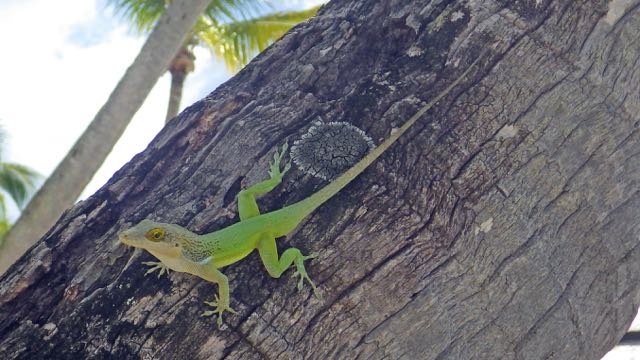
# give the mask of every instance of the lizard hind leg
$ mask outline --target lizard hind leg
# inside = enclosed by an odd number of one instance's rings
[[[311,287],[315,295],[318,299],[322,299],[317,288],[307,273],[304,263],[305,260],[317,257],[318,253],[313,253],[307,256],[303,255],[299,249],[291,247],[283,252],[282,256],[278,257],[277,249],[275,239],[273,236],[264,235],[259,241],[257,247],[260,257],[268,273],[275,278],[279,278],[293,263],[296,268],[295,276],[300,276],[297,286],[300,291],[306,281]]]
[[[315,252],[303,257],[302,254],[294,259],[294,263],[296,267],[296,272],[295,270],[294,276],[299,276],[300,278],[297,285],[298,290],[302,290],[305,279],[312,288],[315,296],[320,299],[321,297],[315,285],[308,275],[308,274],[304,265],[304,261],[308,259],[316,258],[319,254]],[[290,250],[294,249],[300,251],[294,248],[289,249]]]
[[[260,213],[256,200],[256,196],[264,195],[274,189],[277,185],[281,183],[282,179],[292,166],[289,160],[281,170],[281,162],[288,149],[288,145],[285,143],[280,150],[275,153],[269,169],[270,178],[240,191],[238,195],[238,208],[241,221],[259,215]]]

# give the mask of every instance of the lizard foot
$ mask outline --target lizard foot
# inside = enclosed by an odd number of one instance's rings
[[[201,316],[206,317],[217,315],[217,320],[216,320],[218,328],[220,329],[222,325],[222,315],[225,310],[233,314],[239,314],[235,310],[230,307],[229,304],[222,304],[217,295],[216,294],[213,301],[205,301],[204,303],[210,306],[214,307],[214,310],[208,310],[203,312]]]
[[[291,166],[291,161],[287,162],[282,170],[280,168],[281,162],[286,153],[289,144],[285,143],[281,146],[281,150],[277,151],[276,152],[270,165],[269,174],[271,178],[281,178],[290,170]]]
[[[160,278],[163,274],[167,273],[167,277],[169,274],[169,270],[170,270],[164,263],[160,262],[148,261],[150,262],[142,262],[143,265],[147,265],[152,267],[146,271],[144,275],[145,276],[146,276],[152,273],[157,270],[158,272],[157,277]]]
[[[296,264],[296,271],[294,272],[294,276],[299,276],[300,278],[297,285],[298,290],[302,290],[304,284],[305,279],[312,288],[314,295],[320,300],[322,300],[322,297],[319,292],[313,281],[309,277],[304,266],[304,260],[315,258],[320,254],[315,252],[306,256],[302,256],[300,264]]]

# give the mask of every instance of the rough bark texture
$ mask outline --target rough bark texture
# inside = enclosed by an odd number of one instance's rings
[[[1,279],[0,296],[0,352],[7,358],[186,358],[265,359],[599,359],[623,334],[636,312],[640,293],[639,161],[640,7],[637,1],[343,1],[330,2],[314,20],[296,27],[228,83],[188,109],[92,197],[69,210],[53,229]],[[227,317],[223,331],[217,330],[212,320],[199,317],[203,304],[217,292],[215,286],[183,273],[166,278],[144,277],[141,262],[152,256],[117,245],[116,232],[146,217],[180,224],[202,234],[238,221],[234,199],[243,181],[251,184],[265,177],[269,158],[277,145],[298,138],[314,120],[348,121],[364,129],[377,143],[485,51],[477,70],[374,165],[279,244],[322,253],[308,267],[325,298],[317,301],[307,290],[298,293],[290,271],[281,280],[268,277],[255,254],[225,269],[231,283],[232,305],[241,315]],[[261,201],[262,210],[272,210],[306,197],[323,184],[293,169],[281,187]]]
[[[160,19],[134,61],[88,127],[29,203],[19,218],[6,235],[0,251],[0,275],[21,256],[54,225],[64,211],[72,206],[100,167],[160,76],[165,72],[171,60],[181,45],[187,32],[191,29],[210,1],[204,0],[177,0],[172,2]]]

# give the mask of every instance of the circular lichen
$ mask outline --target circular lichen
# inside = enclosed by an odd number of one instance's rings
[[[327,180],[337,177],[364,157],[374,146],[373,141],[360,129],[346,122],[333,122],[327,123],[315,122],[301,138],[295,141],[291,149],[291,156],[294,163],[303,171],[311,175]]]

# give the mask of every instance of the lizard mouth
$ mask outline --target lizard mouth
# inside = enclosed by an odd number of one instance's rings
[[[124,232],[119,234],[119,241],[124,244],[127,245],[132,246],[134,245],[133,242],[126,232]]]

